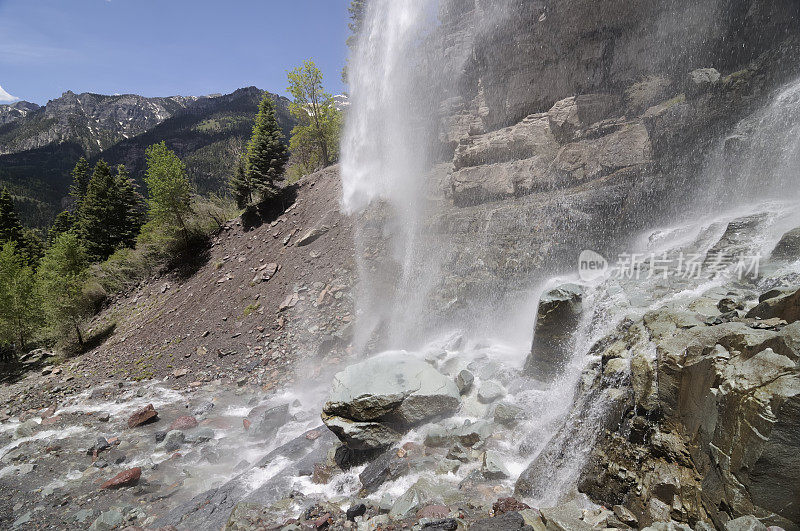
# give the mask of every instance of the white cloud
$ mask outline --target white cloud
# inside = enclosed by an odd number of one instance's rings
[[[11,103],[16,101],[20,99],[14,96],[13,96],[7,92],[0,85],[0,104],[7,103]]]

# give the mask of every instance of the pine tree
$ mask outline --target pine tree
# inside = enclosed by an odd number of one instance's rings
[[[19,219],[11,194],[4,188],[0,193],[0,243],[13,242],[19,245],[24,244],[23,227]]]
[[[124,166],[117,167],[117,175],[112,175],[111,170],[105,162],[101,160],[96,165],[77,213],[75,226],[78,234],[85,243],[86,249],[91,259],[95,261],[105,260],[116,250],[123,247],[132,247],[141,225],[138,212],[139,198]]]
[[[149,217],[155,223],[157,227],[167,232],[180,231],[188,249],[189,246],[189,234],[187,226],[188,217],[191,212],[191,197],[192,189],[187,176],[184,163],[162,142],[149,147],[146,151],[147,168],[145,179],[148,190],[147,204]]]
[[[76,216],[72,211],[66,210],[59,213],[56,217],[48,232],[48,243],[52,244],[58,236],[73,229],[76,222]]]
[[[116,194],[114,209],[116,213],[115,220],[115,234],[119,245],[131,248],[135,246],[137,236],[144,221],[142,208],[144,200],[139,192],[135,183],[128,172],[125,166],[120,164],[114,177]]]
[[[283,134],[277,121],[273,102],[268,95],[264,95],[261,101],[250,141],[247,146],[246,161],[244,171],[245,178],[241,185],[240,195],[247,195],[249,201],[254,193],[258,193],[261,199],[265,200],[276,196],[278,189],[276,183],[283,179],[284,169],[289,157],[289,153],[285,144]]]
[[[83,291],[87,276],[88,256],[78,236],[71,231],[58,236],[51,247],[47,251],[41,261],[36,276],[36,288],[41,299],[44,316],[48,325],[62,337],[67,337],[71,331],[75,331],[79,344],[83,345],[84,341],[80,326],[83,320],[90,312]]]
[[[70,187],[70,194],[75,203],[75,207],[78,209],[86,194],[90,178],[89,169],[89,165],[87,161],[84,157],[81,157],[74,168],[71,173],[72,179],[72,183]]]
[[[41,311],[40,304],[35,287],[35,278],[32,268],[26,264],[25,258],[19,254],[15,243],[9,242],[4,244],[0,250],[0,340],[7,344],[15,344],[19,350],[25,350],[28,341],[41,322]]]
[[[239,208],[244,208],[252,202],[253,188],[252,183],[249,181],[247,172],[245,170],[246,165],[244,158],[240,158],[234,175],[230,178],[229,183],[230,188],[233,193],[236,203]]]

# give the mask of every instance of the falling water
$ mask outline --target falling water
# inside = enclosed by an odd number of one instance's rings
[[[605,279],[588,286],[582,323],[576,332],[573,353],[562,376],[547,385],[518,375],[529,349],[536,301],[546,288],[577,278],[549,278],[535,274],[518,282],[523,288],[494,320],[526,331],[509,342],[502,331],[486,341],[474,337],[454,348],[446,329],[420,325],[430,318],[430,293],[448,272],[442,266],[450,243],[430,229],[436,194],[433,175],[438,155],[436,133],[439,107],[459,69],[458,60],[442,52],[437,36],[437,0],[372,0],[350,66],[351,103],[342,148],[343,210],[357,217],[356,244],[360,276],[356,346],[362,352],[376,333],[384,335],[383,349],[408,349],[408,355],[425,357],[448,375],[468,366],[479,380],[500,379],[511,391],[507,400],[531,413],[529,420],[498,444],[515,479],[531,462],[539,466],[543,485],[533,496],[538,506],[555,503],[574,492],[581,467],[603,425],[607,404],[604,396],[582,395],[588,368],[600,364],[591,354],[592,346],[627,318],[635,318],[663,304],[685,304],[700,293],[723,286],[721,280],[674,283],[655,279],[645,282]],[[766,109],[741,122],[716,148],[702,172],[697,197],[703,205],[686,205],[683,218],[651,220],[666,227],[629,235],[627,252],[658,253],[686,251],[708,254],[731,221],[750,214],[779,211],[779,215],[764,217],[746,243],[752,252],[763,252],[780,237],[780,231],[798,221],[795,205],[773,203],[757,206],[754,200],[786,199],[786,189],[796,198],[800,161],[800,82],[783,89]],[[456,422],[479,419],[488,414],[474,404],[466,404]],[[400,494],[414,478],[406,478],[399,484],[389,483],[382,492]],[[471,300],[472,316],[487,316],[486,301]],[[485,323],[463,321],[457,333],[486,329]],[[382,253],[390,258],[383,266],[371,259]],[[424,430],[407,435],[410,440],[423,438]],[[445,353],[434,361],[428,355],[436,349]],[[652,346],[644,344],[637,347],[646,352]]]
[[[369,3],[363,29],[352,56],[349,71],[352,104],[347,119],[342,148],[343,209],[348,213],[362,215],[361,223],[357,224],[356,243],[361,282],[358,304],[359,315],[356,343],[360,349],[373,333],[382,328],[389,345],[403,341],[412,325],[408,315],[421,315],[426,294],[437,277],[437,264],[429,252],[429,241],[425,241],[423,226],[430,211],[426,183],[435,159],[435,118],[443,71],[430,43],[434,36],[437,2],[433,0],[378,0]],[[364,254],[386,254],[391,264],[385,269],[376,270],[364,262]],[[378,215],[373,207],[379,202],[381,206],[379,234],[373,233],[377,225],[370,218]]]

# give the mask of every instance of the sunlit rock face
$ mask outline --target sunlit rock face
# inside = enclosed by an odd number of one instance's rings
[[[453,413],[460,404],[459,392],[454,382],[423,361],[411,358],[405,353],[398,352],[385,354],[351,366],[335,376],[330,395],[323,409],[323,421],[346,444],[353,450],[372,450],[386,447],[400,440],[402,434],[410,428],[430,419]]]

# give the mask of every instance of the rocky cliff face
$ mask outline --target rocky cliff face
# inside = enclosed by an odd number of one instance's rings
[[[443,299],[467,298],[478,289],[505,293],[541,267],[556,270],[577,260],[576,250],[588,248],[612,249],[626,233],[655,222],[695,192],[701,163],[716,139],[742,117],[762,105],[775,88],[799,74],[800,9],[796,3],[726,0],[703,2],[486,2],[479,1],[445,2],[442,8],[444,53],[456,62],[459,81],[441,106],[440,137],[444,162],[439,172],[444,204],[436,226],[445,239],[454,242],[446,268],[469,273],[445,286]],[[487,245],[474,249],[469,243],[486,239]],[[486,290],[485,281],[496,283]]]
[[[77,95],[69,90],[59,98],[49,101],[47,105],[16,120],[13,125],[0,131],[0,155],[10,154],[41,148],[49,145],[70,142],[79,144],[86,153],[93,154],[109,147],[120,140],[138,135],[150,129],[196,101],[194,97],[147,98],[136,95],[106,96],[89,93]]]
[[[0,105],[0,126],[6,125],[24,118],[31,112],[38,110],[40,107],[33,103],[22,101],[6,105]]]

